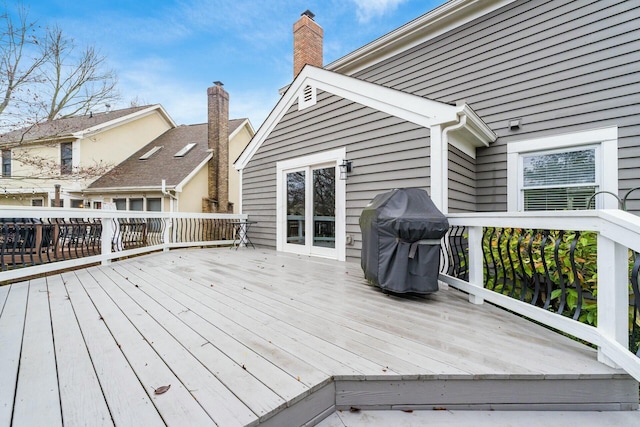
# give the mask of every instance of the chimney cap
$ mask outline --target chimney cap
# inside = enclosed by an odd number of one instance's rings
[[[214,81],[213,83],[217,86],[222,87],[224,84],[220,81]]]
[[[301,14],[301,16],[306,16],[313,20],[315,16],[315,14],[311,12],[311,11],[307,9],[306,11]]]

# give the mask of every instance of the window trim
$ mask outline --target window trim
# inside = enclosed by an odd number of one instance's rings
[[[507,144],[507,211],[524,211],[524,199],[522,189],[523,178],[522,161],[522,154],[551,152],[566,149],[572,149],[593,146],[597,146],[596,163],[596,170],[601,172],[596,176],[599,191],[608,191],[618,195],[618,127],[609,127],[555,135],[546,137],[511,142]],[[600,193],[596,198],[596,209],[615,209],[619,207],[616,199]]]
[[[306,255],[330,257],[342,261],[346,261],[346,181],[336,178],[336,191],[335,200],[336,204],[335,227],[335,248],[330,251],[318,251],[310,245],[299,247],[287,244],[285,236],[287,223],[286,218],[286,174],[293,171],[320,166],[335,166],[339,175],[339,165],[346,157],[346,147],[340,148],[282,161],[276,163],[277,176],[276,193],[276,251],[302,253]],[[324,255],[320,252],[328,252]]]

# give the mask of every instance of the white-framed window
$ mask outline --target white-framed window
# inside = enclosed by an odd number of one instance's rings
[[[34,207],[43,207],[44,205],[44,199],[42,198],[32,198],[31,201],[31,206]]]
[[[507,163],[508,211],[569,210],[595,208],[618,208],[618,202],[615,197],[606,194],[606,191],[617,195],[618,185],[617,127],[605,128],[514,142],[507,144]]]

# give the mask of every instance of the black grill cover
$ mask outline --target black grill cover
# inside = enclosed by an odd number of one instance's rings
[[[445,234],[449,227],[447,219],[436,207],[425,190],[414,188],[404,188],[377,195],[364,209],[359,220],[362,236],[361,263],[366,279],[386,290],[398,293],[430,293],[438,290],[438,278],[440,258],[440,240]]]

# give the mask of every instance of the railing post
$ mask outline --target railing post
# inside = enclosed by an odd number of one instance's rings
[[[597,242],[597,263],[598,283],[597,296],[598,330],[600,335],[621,344],[624,348],[628,348],[628,313],[629,307],[628,280],[628,248],[598,233]],[[600,345],[598,349],[598,360],[612,367],[616,367],[615,363],[604,354]]]
[[[169,245],[171,237],[173,221],[173,218],[165,218],[165,224],[163,236],[163,251],[166,252],[170,250]]]
[[[115,231],[114,228],[114,222],[112,218],[101,218],[102,225],[101,244],[101,254],[105,257],[102,261],[102,265],[110,265],[112,261],[110,258],[106,258],[112,253],[112,243]]]
[[[469,267],[469,284],[479,288],[484,288],[483,266],[482,243],[482,234],[483,228],[480,226],[470,226],[468,229],[468,242],[469,252],[468,257]],[[476,304],[481,304],[485,301],[481,296],[471,293],[469,295],[469,302]]]

